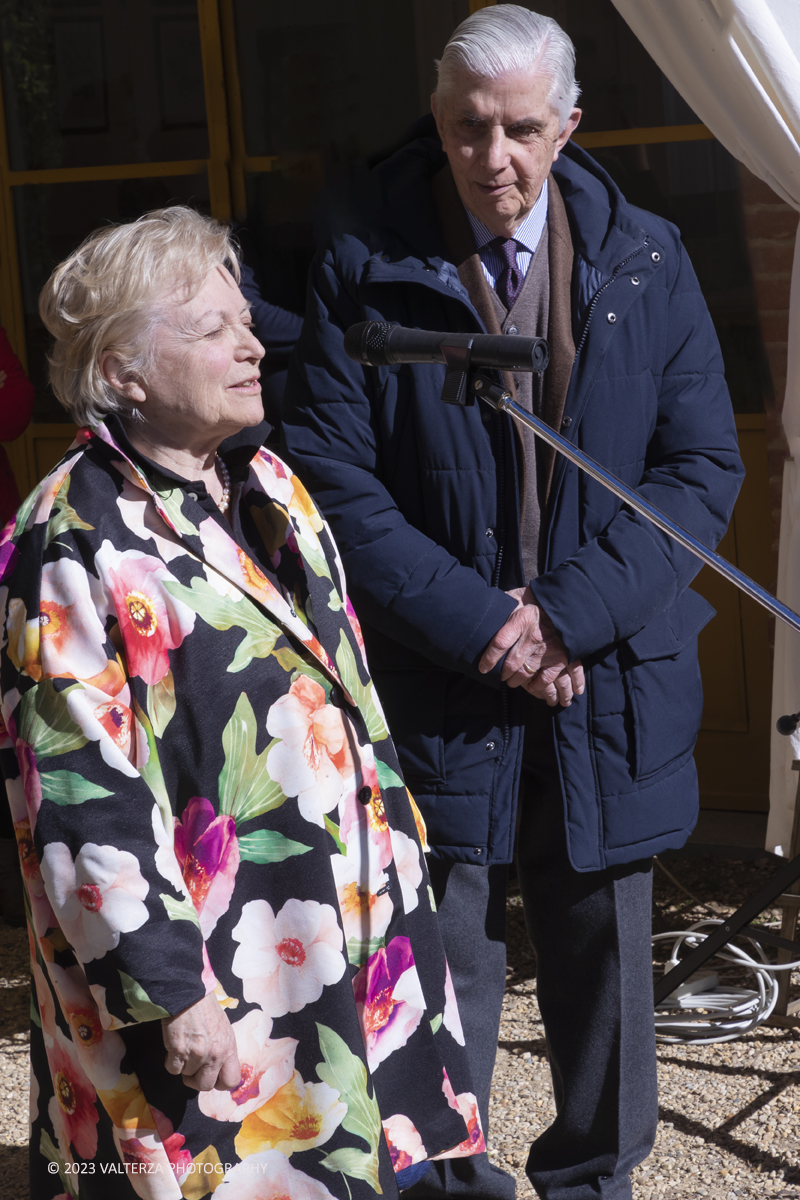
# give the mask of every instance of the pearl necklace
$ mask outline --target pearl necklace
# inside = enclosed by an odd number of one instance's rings
[[[230,501],[230,476],[227,468],[224,462],[218,454],[217,457],[217,463],[223,486],[223,490],[222,495],[218,503],[218,507],[222,514],[226,513],[228,509]]]

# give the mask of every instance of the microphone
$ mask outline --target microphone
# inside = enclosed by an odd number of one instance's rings
[[[436,332],[406,328],[390,323],[366,321],[350,326],[345,332],[344,349],[350,358],[364,365],[384,366],[403,363],[439,363],[453,366],[453,355],[447,351],[461,351],[469,367],[489,367],[513,371],[540,372],[546,368],[550,356],[546,339],[534,337]]]

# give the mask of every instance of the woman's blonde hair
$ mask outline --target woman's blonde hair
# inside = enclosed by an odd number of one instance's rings
[[[148,212],[133,223],[102,228],[92,234],[52,272],[39,297],[39,313],[54,342],[49,359],[49,377],[55,395],[78,425],[94,425],[112,411],[138,417],[139,411],[106,381],[99,366],[102,353],[112,350],[123,363],[125,377],[142,378],[151,364],[151,334],[160,317],[161,301],[178,290],[191,300],[215,266],[227,267],[239,283],[239,256],[228,227],[183,205]]]

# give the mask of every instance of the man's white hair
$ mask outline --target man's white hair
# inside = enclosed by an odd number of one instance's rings
[[[509,72],[538,73],[551,78],[552,84],[548,100],[559,119],[559,129],[563,130],[581,92],[575,79],[575,53],[572,41],[553,19],[514,4],[498,4],[477,11],[458,26],[447,43],[441,58],[436,64],[438,71],[437,96],[444,100],[453,85],[453,77],[456,72],[465,70],[476,76],[495,79]]]

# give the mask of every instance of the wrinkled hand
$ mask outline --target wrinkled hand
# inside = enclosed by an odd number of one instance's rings
[[[199,1091],[220,1090],[233,1090],[241,1082],[241,1071],[234,1034],[230,1023],[215,995],[211,993],[176,1016],[162,1019],[162,1034],[166,1051],[165,1069],[172,1075],[182,1075],[184,1084]]]
[[[522,687],[532,695],[545,701],[551,706],[558,704],[569,706],[574,695],[583,693],[585,685],[583,669],[578,659],[570,663],[567,650],[544,611],[537,605],[530,587],[513,589],[508,594],[517,601],[518,607],[488,645],[479,664],[479,670],[486,674],[506,654],[501,677],[511,687]]]

